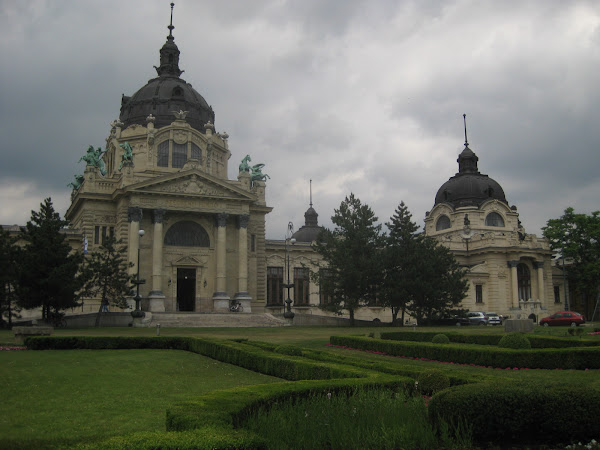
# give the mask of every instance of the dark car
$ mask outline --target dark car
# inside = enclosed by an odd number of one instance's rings
[[[578,326],[584,324],[585,320],[584,316],[576,312],[570,311],[561,311],[540,320],[539,324],[545,326]]]
[[[448,316],[443,316],[432,320],[431,323],[432,325],[449,326],[463,326],[471,324],[468,319],[464,317],[455,316],[447,315]]]

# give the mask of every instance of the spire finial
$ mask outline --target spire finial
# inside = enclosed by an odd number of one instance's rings
[[[468,144],[467,134],[466,121],[466,114],[463,114],[464,127],[465,139],[465,145],[467,148]]]
[[[173,13],[174,3],[172,3],[170,4],[171,8],[171,12],[170,25],[168,26],[169,32],[169,37],[173,38],[172,37],[172,30],[174,29],[173,22]]]
[[[313,205],[312,200],[312,179],[310,179],[310,207],[314,206]]]

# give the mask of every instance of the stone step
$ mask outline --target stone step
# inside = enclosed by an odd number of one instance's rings
[[[287,326],[289,324],[283,320],[276,318],[270,314],[219,313],[205,313],[181,312],[177,313],[169,312],[163,313],[153,312],[151,320],[146,326],[153,327],[158,324],[162,327],[268,327]]]

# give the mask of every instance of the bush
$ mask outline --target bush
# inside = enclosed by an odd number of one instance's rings
[[[584,331],[583,328],[577,327],[579,328],[574,328],[572,327],[567,330],[569,335],[572,336],[580,336],[582,335]]]
[[[430,396],[442,390],[446,389],[450,387],[450,381],[447,375],[443,372],[439,370],[428,370],[419,375],[417,380],[418,384],[418,388],[420,392],[424,395]]]
[[[431,342],[437,344],[447,344],[451,341],[450,340],[445,334],[437,334],[432,338]]]
[[[280,345],[274,349],[274,352],[277,353],[285,355],[294,356],[302,356],[302,351],[300,348],[290,345]]]
[[[527,383],[518,385],[511,383],[495,381],[454,387],[440,392],[433,397],[429,405],[429,416],[435,422],[440,420],[454,424],[467,423],[472,425],[473,438],[482,446],[490,442],[508,447],[512,444],[552,444],[552,448],[559,448],[558,444],[567,444],[578,441],[587,442],[600,436],[600,421],[588,411],[595,411],[600,403],[600,391],[583,385],[575,386],[555,385]]]
[[[522,333],[515,332],[513,333],[509,333],[503,336],[498,343],[498,347],[502,348],[517,349],[531,349],[531,344],[527,337]]]

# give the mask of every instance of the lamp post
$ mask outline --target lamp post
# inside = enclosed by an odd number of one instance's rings
[[[289,221],[287,228],[285,239],[285,260],[287,267],[287,283],[283,286],[287,288],[287,290],[286,309],[284,312],[284,318],[292,319],[295,315],[291,308],[292,301],[290,298],[290,289],[294,287],[294,283],[290,283],[290,259],[289,246],[290,242],[292,245],[297,241],[292,236],[294,232],[293,223]]]
[[[136,280],[133,282],[136,286],[136,294],[134,298],[136,304],[135,306],[135,310],[131,313],[133,317],[144,317],[145,313],[140,310],[140,304],[141,298],[139,290],[140,290],[140,284],[144,284],[146,280],[140,280],[140,247],[138,241],[137,260],[137,271]],[[138,232],[139,238],[144,237],[145,232],[142,228]]]
[[[564,305],[565,311],[569,311],[568,293],[566,279],[565,250],[564,252],[565,244],[565,240],[568,239],[569,233],[568,231],[565,231],[565,234],[563,238],[562,245],[561,254],[562,252],[562,270],[564,293]]]

